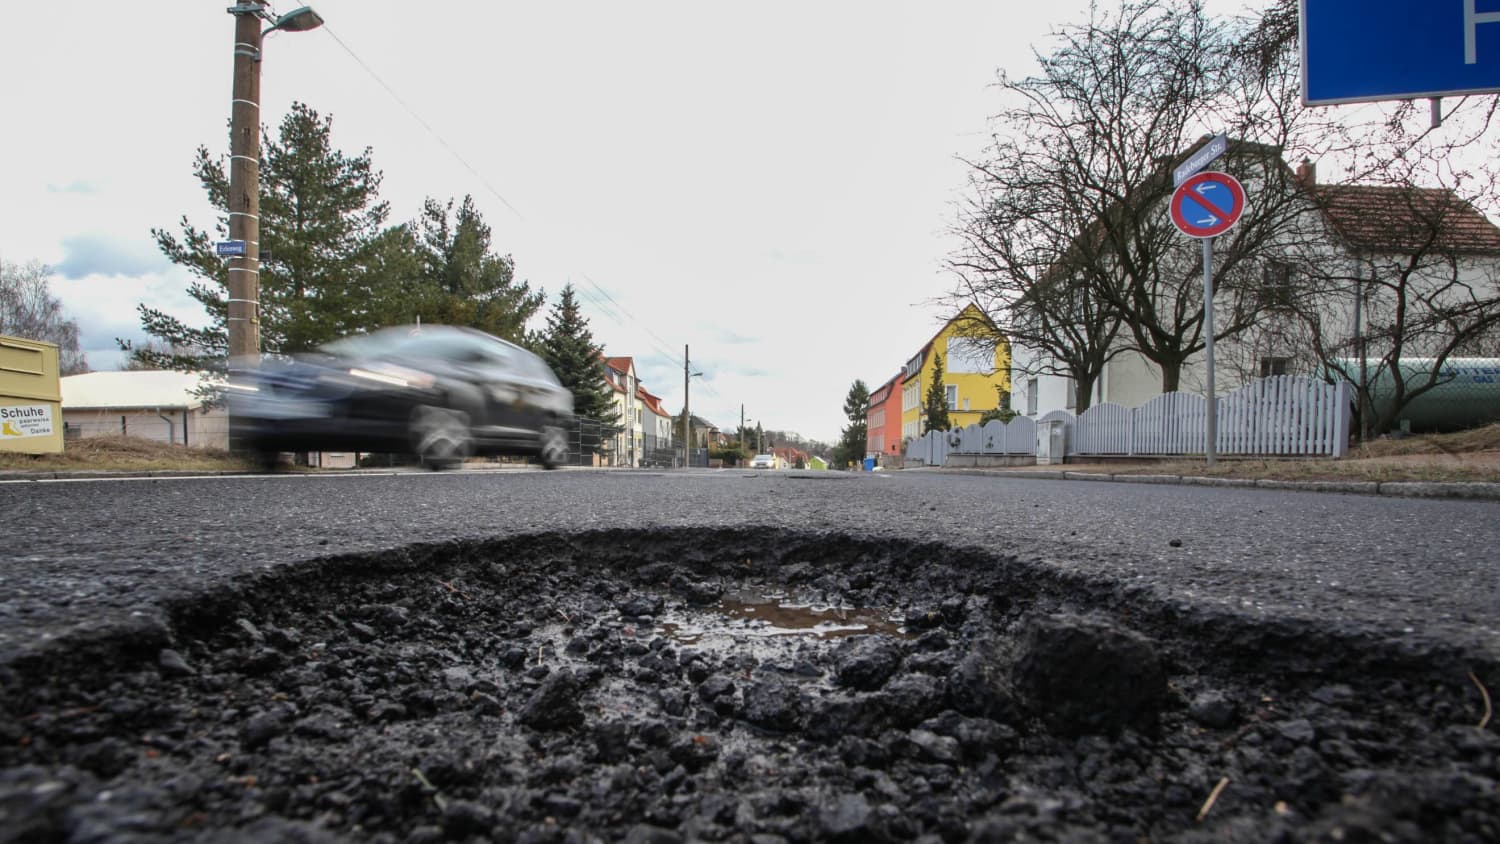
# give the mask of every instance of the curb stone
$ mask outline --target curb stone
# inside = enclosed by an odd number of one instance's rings
[[[1340,481],[1302,481],[1195,476],[1115,474],[1058,470],[981,470],[982,474],[1010,478],[1036,478],[1052,480],[1063,480],[1227,487],[1251,487],[1269,489],[1381,496],[1500,501],[1500,482]],[[967,472],[971,469],[943,469],[939,467],[927,467],[939,472]]]
[[[1255,486],[1259,488],[1330,492],[1339,493],[1376,495],[1379,491],[1380,484],[1376,482],[1338,481],[1289,481],[1269,479],[1260,479],[1255,481]]]
[[[1191,485],[1225,487],[1254,487],[1258,483],[1255,479],[1190,476],[1182,476],[1182,484]]]
[[[1183,476],[1169,475],[1161,475],[1141,474],[1139,475],[1115,475],[1113,479],[1120,482],[1148,484],[1180,484]]]
[[[1378,486],[1380,495],[1408,497],[1431,497],[1482,500],[1500,500],[1500,483],[1478,482],[1380,482]]]

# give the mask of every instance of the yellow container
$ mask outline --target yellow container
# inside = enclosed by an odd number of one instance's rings
[[[56,344],[0,335],[0,450],[33,454],[63,452],[64,444],[61,406],[59,354]]]

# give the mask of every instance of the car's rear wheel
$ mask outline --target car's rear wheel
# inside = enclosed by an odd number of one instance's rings
[[[473,451],[473,437],[467,413],[447,408],[425,405],[414,409],[411,416],[410,429],[413,452],[423,466],[435,470],[458,468]]]
[[[568,448],[566,431],[560,427],[552,425],[542,427],[541,431],[538,458],[542,466],[547,469],[558,469],[566,463],[568,456]]]

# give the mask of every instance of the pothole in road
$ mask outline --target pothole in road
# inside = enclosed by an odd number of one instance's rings
[[[1302,625],[1212,616],[1101,580],[1084,580],[986,551],[789,533],[682,531],[532,537],[303,564],[182,604],[161,639],[141,638],[104,659],[79,650],[11,667],[0,703],[0,810],[21,840],[65,840],[91,830],[150,840],[242,834],[253,840],[934,840],[1132,841],[1313,840],[1364,833],[1392,840],[1497,840],[1500,743],[1476,727],[1476,694],[1453,656]],[[1463,666],[1494,683],[1494,665]]]
[[[899,614],[889,609],[808,603],[801,603],[785,593],[739,593],[721,599],[711,606],[702,608],[674,607],[663,614],[657,629],[665,637],[683,646],[721,649],[754,647],[767,638],[807,636],[823,640],[880,634],[905,639],[915,634],[903,626]]]

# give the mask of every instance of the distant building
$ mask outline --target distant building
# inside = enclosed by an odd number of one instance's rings
[[[951,428],[960,428],[977,422],[984,412],[1009,407],[1011,385],[1010,374],[1011,353],[1009,341],[978,308],[971,304],[946,323],[940,331],[907,362],[900,375],[901,407],[901,437],[903,442],[926,434],[924,404],[931,385],[937,377],[936,356],[942,356],[942,377]]]
[[[902,443],[902,392],[901,388],[902,374],[898,373],[871,392],[867,414],[867,455],[896,455],[901,453]]]
[[[222,407],[207,407],[199,390],[211,386],[213,380],[207,374],[173,371],[101,371],[63,377],[60,381],[65,439],[104,436],[131,436],[167,443],[199,447],[228,448],[228,414]]]

